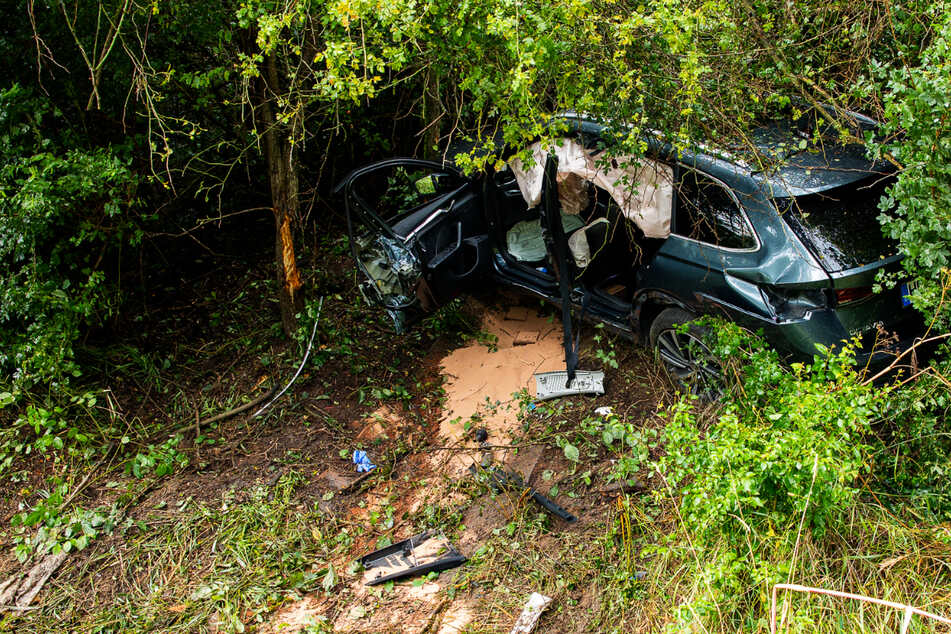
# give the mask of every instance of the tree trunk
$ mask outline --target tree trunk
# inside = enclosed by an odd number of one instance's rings
[[[297,330],[297,313],[302,309],[302,297],[299,292],[302,285],[297,267],[292,226],[292,222],[299,214],[298,180],[297,165],[293,145],[288,135],[294,132],[277,123],[270,101],[270,96],[278,94],[277,70],[274,58],[270,56],[267,60],[267,85],[262,92],[260,106],[264,145],[269,174],[269,181],[275,225],[275,258],[282,326],[286,334],[291,335]]]
[[[438,160],[440,154],[438,147],[441,135],[441,119],[443,115],[442,103],[439,99],[439,85],[438,78],[432,73],[428,73],[424,81],[421,119],[424,127],[422,138],[423,149],[422,157],[432,160]]]

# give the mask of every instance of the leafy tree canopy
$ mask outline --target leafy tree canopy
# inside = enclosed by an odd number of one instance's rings
[[[623,143],[636,151],[646,130],[677,143],[743,143],[750,123],[777,110],[821,105],[833,123],[846,108],[879,118],[885,125],[869,148],[903,168],[891,195],[896,206],[882,217],[888,231],[901,240],[910,270],[926,281],[917,302],[925,311],[939,305],[939,275],[951,257],[947,227],[949,150],[943,139],[948,120],[948,13],[946,5],[914,0],[868,3],[762,0],[655,0],[650,2],[563,0],[299,0],[246,0],[217,3],[104,0],[90,3],[35,0],[25,13],[8,11],[0,49],[14,58],[4,90],[24,91],[42,101],[35,112],[61,113],[59,126],[71,130],[69,144],[47,137],[59,149],[36,160],[37,147],[18,141],[3,148],[4,205],[15,205],[23,235],[47,236],[16,256],[41,268],[6,279],[3,294],[6,312],[38,332],[63,332],[70,342],[93,315],[109,314],[117,295],[104,289],[73,305],[69,326],[41,318],[24,297],[53,297],[41,267],[58,268],[76,252],[84,258],[105,244],[134,246],[139,234],[119,225],[139,226],[150,208],[197,198],[225,211],[239,207],[235,192],[269,192],[275,219],[275,261],[285,329],[292,330],[303,290],[296,262],[293,235],[313,218],[314,199],[302,200],[301,190],[321,195],[334,176],[367,156],[400,153],[437,155],[465,136],[490,145],[499,138],[514,145],[544,133],[549,115],[571,109],[613,122]],[[53,219],[73,217],[78,204],[85,214],[97,207],[109,222],[65,241],[52,239]],[[116,279],[100,268],[74,265],[70,288],[115,288]],[[64,170],[95,170],[109,178],[63,181]],[[134,208],[130,192],[135,181],[145,182],[148,204]],[[23,214],[38,189],[48,199],[40,216]],[[19,112],[7,96],[2,114],[10,126]]]

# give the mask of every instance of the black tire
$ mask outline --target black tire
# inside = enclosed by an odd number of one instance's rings
[[[662,311],[654,320],[649,331],[649,340],[651,346],[673,381],[693,393],[712,400],[718,398],[723,392],[722,368],[703,341],[709,330],[695,323],[696,316],[680,308],[669,308]],[[682,324],[687,324],[686,332],[680,332]]]

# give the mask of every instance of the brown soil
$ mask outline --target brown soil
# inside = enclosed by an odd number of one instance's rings
[[[314,505],[335,518],[369,527],[368,516],[386,503],[393,507],[394,527],[382,532],[370,530],[357,537],[346,556],[333,563],[336,570],[345,571],[353,560],[375,549],[378,538],[404,539],[422,530],[419,517],[428,507],[457,512],[465,529],[447,537],[468,557],[531,503],[517,492],[481,493],[466,470],[485,456],[470,431],[485,426],[494,459],[546,493],[573,469],[558,447],[540,445],[509,449],[524,436],[516,392],[534,393],[533,373],[563,369],[561,322],[524,305],[489,307],[471,300],[467,311],[480,316],[482,330],[498,338],[493,346],[473,340],[461,346],[451,346],[447,337],[417,339],[411,344],[360,324],[361,315],[344,302],[326,305],[322,319],[336,328],[370,335],[355,341],[353,358],[338,354],[317,371],[307,371],[265,417],[254,420],[244,413],[202,433],[215,437],[215,444],[194,446],[194,432],[186,432],[182,447],[192,464],[144,493],[127,517],[149,523],[175,523],[185,515],[181,504],[220,505],[226,492],[239,502],[257,485],[271,486],[290,470],[308,476],[294,495],[301,506]],[[313,616],[327,617],[337,632],[456,632],[487,629],[480,590],[470,586],[450,600],[446,591],[467,579],[465,565],[419,585],[400,583],[384,594],[364,586],[360,575],[345,575],[331,596],[317,591],[276,610],[259,632],[299,632]],[[196,405],[203,398],[223,401],[235,393],[255,396],[267,388],[260,382],[281,383],[295,364],[296,347],[282,342],[268,352],[288,357],[280,368],[265,367],[249,353],[224,351],[181,379],[181,389]],[[109,553],[135,547],[118,531],[70,558],[56,576],[82,575],[95,580],[92,590],[76,598],[89,613],[146,582],[148,575],[96,564]],[[574,526],[555,521],[554,530],[583,532],[611,509],[610,500],[595,491],[603,482],[581,489],[578,498],[557,501],[582,519]],[[177,418],[172,402],[148,391],[133,390],[127,379],[117,378],[127,388],[119,407],[130,415]],[[112,502],[132,477],[104,467],[77,501],[88,509]],[[364,448],[377,464],[392,463],[392,472],[348,490],[358,476],[349,458],[354,448]],[[365,397],[367,385],[391,388],[398,384],[417,386],[411,399]],[[628,416],[652,416],[657,395],[646,390],[642,398],[625,398]],[[194,581],[211,573],[210,539],[199,552],[190,553]],[[9,519],[24,493],[0,499],[0,511]],[[46,474],[38,468],[23,486],[32,496]],[[197,350],[211,345],[217,333],[206,331],[203,340],[190,342]],[[584,398],[584,411],[618,400]],[[8,555],[0,569],[10,573],[17,565]],[[590,466],[596,480],[607,467],[606,463]],[[174,349],[178,342],[156,342],[157,349]],[[339,343],[323,339],[321,347]]]
[[[505,445],[511,441],[511,434],[518,425],[519,404],[516,395],[523,390],[533,397],[535,391],[534,373],[561,370],[564,366],[561,323],[525,306],[515,306],[490,311],[473,301],[473,305],[482,313],[482,330],[494,338],[495,343],[491,345],[475,341],[449,352],[440,362],[440,369],[445,379],[446,403],[440,427],[440,433],[448,445],[457,445],[464,442],[474,429],[485,428],[492,444]],[[460,457],[448,465],[449,475],[460,476],[472,461]]]
[[[456,419],[469,420],[475,415],[490,432],[503,432],[511,427],[513,394],[526,389],[530,395],[534,395],[535,385],[532,378],[535,373],[562,369],[564,365],[561,323],[526,307],[519,306],[502,311],[486,310],[482,305],[483,315],[482,330],[496,338],[496,343],[491,345],[475,342],[453,350],[440,361],[440,368],[444,377],[447,400],[441,432],[449,441],[457,441],[463,437],[462,426],[451,423]],[[520,335],[527,343],[514,345]],[[534,333],[532,338],[525,337],[527,332]],[[480,307],[473,299],[474,307]]]

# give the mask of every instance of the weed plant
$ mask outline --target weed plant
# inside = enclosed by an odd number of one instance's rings
[[[619,561],[624,561],[622,589],[630,582],[632,554],[639,543],[641,565],[654,564],[646,574],[663,580],[645,592],[647,600],[667,602],[663,624],[668,631],[767,631],[773,585],[785,582],[842,590],[919,605],[946,601],[939,589],[948,583],[951,543],[940,525],[919,526],[912,518],[920,502],[907,503],[904,496],[890,497],[886,506],[870,487],[871,481],[908,495],[905,485],[925,483],[947,455],[942,434],[908,440],[896,454],[894,438],[888,446],[877,433],[888,417],[895,435],[895,413],[906,423],[905,433],[934,429],[947,397],[940,395],[929,402],[896,385],[872,385],[855,367],[853,346],[821,351],[811,364],[782,365],[776,352],[734,324],[708,321],[708,347],[723,362],[724,390],[719,407],[698,409],[696,396],[683,395],[665,411],[664,455],[650,465],[659,482],[650,503],[628,499],[620,504],[610,538]],[[893,631],[902,613],[813,595],[781,595],[778,620],[785,631]],[[882,456],[901,457],[906,466],[912,454],[925,458],[913,468],[882,469]],[[643,518],[659,513],[673,521],[668,533]],[[894,566],[915,572],[904,577],[895,574]],[[913,413],[908,400],[919,404]]]

